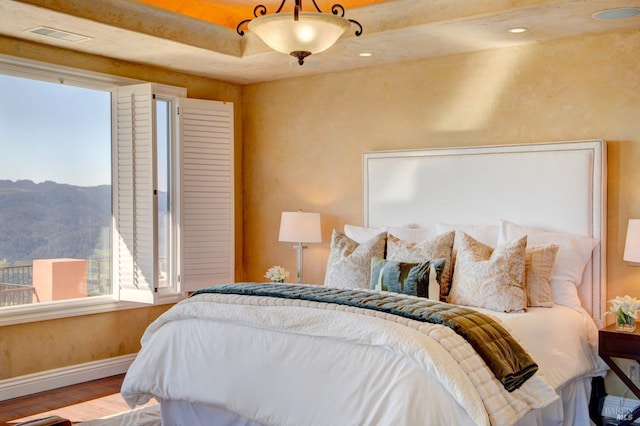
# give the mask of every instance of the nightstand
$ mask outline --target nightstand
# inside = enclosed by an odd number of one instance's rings
[[[599,355],[627,387],[640,399],[640,390],[627,376],[611,358],[613,357],[636,360],[640,365],[640,330],[636,329],[633,333],[617,331],[614,324],[599,330]],[[618,425],[631,425],[633,421],[640,416],[640,405],[634,409],[630,418],[623,421]]]

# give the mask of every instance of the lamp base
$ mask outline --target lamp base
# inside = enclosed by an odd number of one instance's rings
[[[308,246],[303,246],[302,243],[298,243],[298,244],[293,246],[294,249],[297,250],[297,283],[299,284],[303,283],[303,250]]]
[[[290,53],[290,55],[295,57],[298,59],[298,63],[301,67],[304,63],[304,59],[312,54],[310,53],[312,52],[304,51],[294,51]]]

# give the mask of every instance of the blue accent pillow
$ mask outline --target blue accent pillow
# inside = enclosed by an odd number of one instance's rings
[[[426,298],[439,301],[440,297],[440,284],[443,271],[446,263],[445,259],[436,259],[413,263],[394,261],[373,257],[371,261],[371,271],[370,288],[372,289],[405,294]]]

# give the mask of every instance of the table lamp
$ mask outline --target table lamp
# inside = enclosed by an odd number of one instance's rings
[[[626,238],[623,260],[627,262],[640,264],[640,219],[630,219],[628,223],[627,233]]]
[[[320,213],[312,213],[300,211],[296,212],[282,212],[279,235],[279,241],[284,242],[297,242],[293,247],[297,252],[297,283],[303,283],[303,249],[307,247],[302,243],[321,243],[321,238]]]

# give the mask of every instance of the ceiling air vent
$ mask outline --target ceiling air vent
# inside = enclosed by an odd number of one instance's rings
[[[54,38],[71,42],[77,42],[92,39],[89,37],[60,30],[42,26],[35,28],[26,31],[36,34]]]

